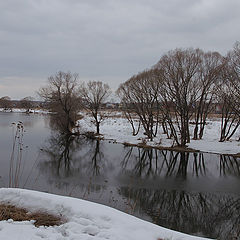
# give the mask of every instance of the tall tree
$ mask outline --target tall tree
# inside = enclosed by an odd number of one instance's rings
[[[169,52],[163,56],[157,64],[156,67],[160,69],[162,74],[161,78],[162,88],[161,94],[163,99],[163,110],[167,121],[171,130],[171,133],[174,138],[175,142],[180,146],[185,146],[190,140],[189,122],[192,116],[193,112],[193,108],[197,101],[199,97],[199,93],[200,89],[198,82],[199,76],[199,69],[201,65],[201,55],[204,53],[199,49],[178,49]]]
[[[228,71],[226,76],[225,77],[228,81],[228,85],[230,85],[233,90],[231,93],[233,95],[231,96],[235,98],[235,101],[239,102],[240,100],[240,42],[236,42],[234,45],[233,50],[230,51],[227,56],[228,64]],[[240,116],[240,109],[238,104],[238,108],[235,109],[236,113],[237,111]]]
[[[221,107],[221,130],[220,141],[224,141],[229,140],[236,132],[240,125],[240,66],[240,43],[236,42],[233,48],[233,50],[229,51],[225,59],[226,64],[225,65],[224,70],[221,81],[220,81],[216,88],[217,92],[218,101]]]
[[[111,92],[109,85],[104,83],[100,81],[89,81],[87,84],[83,83],[80,88],[79,92],[82,99],[84,103],[83,102],[83,107],[90,112],[93,118],[94,125],[96,126],[96,130],[97,134],[100,134],[100,123],[104,120],[104,116],[101,110],[102,110],[102,105],[105,103]]]
[[[194,111],[195,109],[194,115],[195,123],[194,134],[193,139],[202,139],[207,118],[209,114],[212,110],[213,104],[212,104],[216,97],[215,87],[217,82],[221,79],[226,61],[223,58],[219,53],[215,52],[208,52],[201,54],[201,63],[199,69],[199,75],[198,73],[199,78],[197,83],[200,87],[199,92],[199,97],[195,104]]]
[[[55,113],[55,118],[56,122],[61,130],[65,133],[69,134],[73,134],[72,129],[76,126],[76,122],[78,119],[78,113],[81,108],[81,101],[80,94],[78,88],[77,82],[78,78],[78,74],[74,73],[68,72],[67,73],[59,71],[58,73],[49,77],[47,86],[40,88],[38,93],[45,101],[48,107],[51,112]]]

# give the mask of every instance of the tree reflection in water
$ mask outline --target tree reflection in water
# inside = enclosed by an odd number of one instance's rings
[[[48,140],[48,145],[44,147],[43,146],[42,151],[45,155],[45,159],[48,159],[47,160],[43,162],[42,167],[44,164],[47,169],[51,169],[52,173],[53,174],[59,177],[66,177],[72,174],[72,171],[74,167],[73,165],[73,161],[75,161],[77,156],[76,157],[76,152],[80,150],[81,148],[81,140],[82,139],[67,135],[62,135],[57,133],[52,135],[51,136]]]
[[[220,175],[227,176],[227,175],[240,176],[240,158],[238,158],[234,156],[224,155],[220,155]]]
[[[151,149],[147,148],[125,147],[126,151],[125,155],[121,163],[122,169],[131,169],[132,173],[140,177],[148,176],[152,176],[156,175],[166,177],[179,177],[186,180],[188,176],[194,177],[198,178],[199,177],[207,176],[207,172],[211,171],[219,171],[219,176],[233,176],[240,177],[240,158],[235,156],[225,155],[219,155],[219,167],[212,169],[208,169],[205,164],[205,158],[204,160],[205,153],[197,152],[199,153],[193,152],[194,153],[186,152],[177,152],[166,150]]]
[[[136,207],[135,211],[139,211],[141,216],[142,215],[146,214],[151,217],[152,221],[157,224],[178,231],[221,239],[233,239],[237,236],[240,236],[240,199],[237,197],[217,194],[203,193],[188,193],[184,191],[179,191],[175,190],[171,191],[164,190],[142,189],[134,189],[123,187],[118,192],[127,198],[131,198],[132,203],[135,203]]]
[[[89,140],[83,137],[79,137],[59,134],[60,133],[56,133],[51,135],[47,142],[46,146],[41,149],[45,156],[42,162],[41,167],[47,169],[51,169],[51,175],[54,175],[58,177],[66,177],[75,175],[82,176],[78,174],[90,176],[99,175],[102,168],[104,168],[104,164],[106,160],[102,151],[100,145],[101,145],[99,140]]]
[[[95,140],[95,150],[91,152],[93,152],[94,153],[89,155],[92,155],[92,164],[90,166],[92,167],[92,171],[93,175],[100,175],[100,173],[101,165],[104,159],[104,155],[102,151],[100,151],[100,140],[96,139],[98,140]],[[94,144],[94,141],[93,142]]]
[[[91,194],[86,199],[93,199],[105,204],[110,205],[108,201],[111,195],[110,190],[115,189],[118,194],[113,196],[119,200],[124,199],[128,199],[127,204],[133,208],[132,213],[138,216],[146,216],[150,217],[152,222],[178,231],[220,239],[232,239],[240,234],[240,201],[239,196],[228,195],[215,192],[211,193],[185,191],[177,188],[178,181],[191,182],[193,178],[200,180],[209,177],[212,171],[217,171],[218,177],[225,176],[240,176],[239,165],[239,159],[235,157],[225,156],[219,156],[219,162],[217,162],[217,168],[209,169],[208,161],[204,159],[205,154],[201,153],[193,153],[175,152],[163,150],[128,147],[124,149],[125,155],[123,159],[118,162],[114,161],[110,162],[107,158],[109,152],[101,146],[108,143],[94,140],[88,140],[81,138],[64,138],[60,135],[52,135],[43,151],[46,156],[42,166],[43,171],[51,170],[51,174],[57,177],[55,186],[60,188],[62,183],[61,178],[64,178],[64,183],[68,182],[74,186],[78,185],[81,196],[76,195],[81,198],[86,191]],[[158,178],[154,177],[159,177],[164,184],[165,182],[161,179],[173,179],[176,188],[173,190],[169,190],[167,185],[165,190],[161,189],[161,185],[152,186],[152,178],[157,184]],[[143,185],[134,182],[129,188],[129,174],[137,181],[140,179],[145,181]],[[106,170],[109,166],[109,163],[114,165],[114,171],[109,176]],[[125,210],[127,206],[115,206],[120,209]],[[111,185],[111,181],[115,181],[116,186]],[[91,179],[89,184],[85,179]],[[66,177],[72,176],[71,180]],[[104,182],[107,177],[108,183]],[[111,156],[115,156],[113,152]],[[100,200],[101,196],[105,196]],[[96,181],[91,181],[95,178]],[[77,183],[73,181],[76,179]]]
[[[150,216],[153,222],[159,225],[179,231],[221,239],[237,239],[236,236],[240,236],[240,201],[239,196],[233,196],[225,194],[215,193],[195,193],[178,190],[165,190],[155,189],[137,188],[133,187],[121,187],[119,194],[123,195],[126,199],[130,199],[128,206],[134,206],[135,215],[146,215]],[[151,176],[161,176],[165,178],[173,177],[187,180],[188,174],[195,178],[207,176],[210,171],[205,164],[204,153],[171,152],[163,150],[138,148],[136,153],[133,147],[128,147],[125,156],[121,163],[122,167],[134,176],[143,178]],[[213,171],[219,170],[219,175],[240,177],[240,165],[239,158],[232,156],[219,155],[219,168]]]
[[[166,150],[162,150],[145,148],[137,148],[137,155],[133,151],[134,147],[129,147],[121,163],[123,169],[129,168],[129,165],[133,165],[132,172],[139,176],[148,176],[155,175],[167,177],[173,177],[171,176],[179,177],[183,179],[187,179],[188,168],[190,168],[189,163],[190,154],[192,154],[191,169],[191,176],[202,176],[206,175],[206,170],[204,158],[204,153],[175,152]]]

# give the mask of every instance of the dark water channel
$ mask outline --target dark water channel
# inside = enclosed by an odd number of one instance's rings
[[[0,187],[13,186],[80,198],[93,201],[107,205],[165,227],[191,234],[220,239],[233,239],[240,235],[240,159],[235,157],[214,154],[198,153],[183,153],[151,149],[143,149],[135,147],[128,147],[108,141],[102,141],[90,140],[82,137],[76,138],[64,138],[49,127],[49,116],[40,114],[30,115],[18,113],[0,113],[0,159],[1,163],[0,174]],[[16,147],[13,154],[12,147],[16,127],[10,123],[16,123],[21,120],[24,124],[23,141],[23,147],[21,151]],[[11,164],[13,173],[8,172]]]

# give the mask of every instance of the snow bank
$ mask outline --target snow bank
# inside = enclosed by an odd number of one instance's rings
[[[0,191],[1,202],[17,205],[15,206],[26,208],[32,211],[40,210],[63,216],[68,221],[61,226],[47,227],[41,227],[37,228],[34,226],[32,221],[16,222],[11,220],[5,221],[0,221],[0,239],[9,240],[23,239],[26,240],[44,239],[59,240],[67,239],[72,240],[87,240],[91,239],[96,240],[102,240],[106,239],[115,240],[156,240],[160,239],[165,240],[180,240],[207,239],[198,237],[192,236],[167,229],[142,220],[109,207],[83,200],[27,190],[17,189],[8,189],[2,188]]]
[[[0,112],[6,112],[21,113],[26,113],[26,109],[20,108],[13,108],[10,110],[11,109],[5,110],[2,108],[0,108]],[[41,109],[30,109],[30,113],[35,113],[48,114],[49,112],[49,111]]]
[[[100,132],[105,139],[111,139],[117,142],[122,143],[138,144],[144,141],[147,145],[152,146],[167,147],[171,147],[173,143],[172,139],[167,139],[167,136],[160,130],[154,140],[152,141],[147,140],[143,129],[140,129],[138,136],[132,136],[132,131],[131,126],[126,118],[124,118],[120,112],[116,113],[103,121],[100,127]],[[240,137],[240,129],[235,133],[231,141],[223,142],[219,142],[220,134],[220,119],[212,119],[208,121],[205,130],[204,135],[202,140],[191,140],[187,147],[204,152],[216,153],[225,154],[235,154],[240,153],[240,142],[236,140]],[[79,121],[79,125],[82,127],[83,131],[96,131],[92,123],[89,115],[84,115],[84,118]],[[190,132],[193,132],[193,125],[190,125]]]

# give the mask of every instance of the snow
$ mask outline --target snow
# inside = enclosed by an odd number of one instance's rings
[[[33,221],[27,221],[21,222],[10,220],[4,221],[0,221],[0,239],[9,240],[15,240],[19,239],[30,240],[48,239],[55,240],[92,240],[102,240],[106,239],[115,240],[156,240],[160,239],[167,240],[194,240],[207,239],[204,238],[192,236],[167,229],[142,220],[109,207],[84,200],[38,192],[29,190],[1,188],[0,191],[0,198],[2,203],[8,203],[16,206],[25,208],[29,211],[46,211],[57,215],[61,215],[66,219],[65,223],[59,226],[47,227],[40,227],[38,228],[33,225]]]
[[[0,108],[0,112],[6,112],[21,113],[26,113],[26,109],[22,108],[13,108],[10,110],[11,109],[5,110],[2,108]],[[49,112],[49,111],[41,109],[30,109],[30,113],[35,113],[48,114]]]
[[[153,141],[149,141],[144,134],[144,130],[141,128],[139,133],[137,136],[133,136],[131,126],[127,119],[123,115],[121,112],[114,112],[101,123],[100,129],[100,133],[103,135],[104,139],[110,139],[115,141],[119,143],[123,143],[138,144],[144,141],[146,145],[158,147],[170,147],[174,144],[172,139],[167,139],[167,136],[160,130],[156,136]],[[197,150],[204,152],[216,153],[223,154],[236,154],[240,153],[240,142],[237,140],[240,135],[240,129],[235,133],[231,141],[223,142],[219,142],[221,121],[219,118],[208,119],[204,134],[204,135],[202,140],[195,140],[191,139],[191,141],[188,145],[188,147]],[[91,121],[91,117],[89,115],[85,114],[83,119],[79,120],[79,124],[82,128],[83,131],[96,131]],[[190,132],[194,133],[193,132],[193,125],[190,125]]]
[[[220,132],[221,120],[216,118],[217,119],[212,119],[208,121],[208,125],[206,125],[206,127],[203,138],[202,140],[191,140],[189,147],[195,149],[206,152],[211,152],[225,154],[236,154],[240,152],[240,142],[238,141],[237,140],[240,135],[240,131],[238,130],[234,135],[231,141],[221,142],[219,142],[220,134]]]

